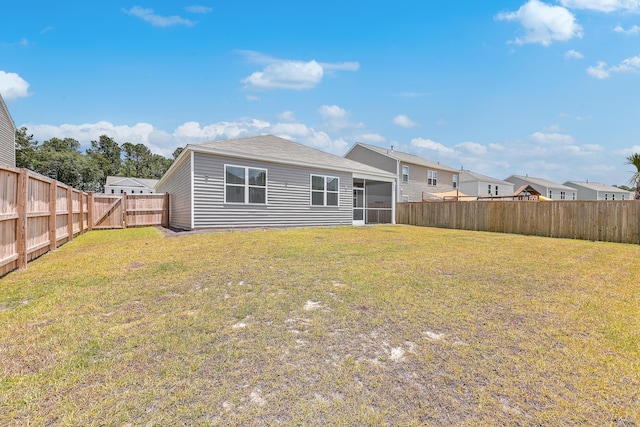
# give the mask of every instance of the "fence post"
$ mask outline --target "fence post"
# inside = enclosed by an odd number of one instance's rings
[[[164,199],[163,216],[162,226],[168,228],[170,224],[169,219],[170,210],[169,208],[170,198],[169,193],[165,193]]]
[[[122,196],[122,202],[123,222],[122,220],[123,228],[126,229],[127,227],[127,194],[125,191]]]
[[[52,251],[56,249],[57,243],[57,181],[53,179],[50,185],[50,192],[49,215],[49,250]]]
[[[78,192],[79,198],[79,235],[85,234],[84,233],[84,212],[83,207],[84,209],[83,198],[83,193],[84,192],[80,191]]]
[[[87,214],[88,231],[92,231],[93,227],[93,192],[89,192],[88,194],[87,201],[87,210],[88,216]]]
[[[28,187],[28,181],[29,177],[27,169],[21,168],[19,172],[18,179],[17,207],[18,215],[16,223],[16,241],[18,256],[18,269],[25,269],[27,266],[27,209]]]
[[[71,186],[67,186],[67,218],[68,218],[67,222],[68,242],[73,240],[73,190]]]

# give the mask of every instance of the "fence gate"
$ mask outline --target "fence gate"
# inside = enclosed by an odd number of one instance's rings
[[[106,229],[123,228],[124,220],[124,195],[98,194],[93,194],[93,229]]]

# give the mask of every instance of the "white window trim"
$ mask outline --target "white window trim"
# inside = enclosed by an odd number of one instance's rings
[[[310,184],[310,198],[309,202],[311,207],[329,207],[333,208],[336,207],[340,207],[340,179],[339,177],[324,175],[311,174],[309,182]],[[313,190],[313,178],[315,177],[323,178],[324,182],[323,197],[323,205],[313,204],[313,192],[320,192],[320,190]],[[327,191],[327,179],[337,179],[338,183],[337,187],[337,191]],[[327,205],[327,193],[335,193],[337,196],[337,205]]]
[[[268,204],[268,170],[264,168],[230,164],[224,164],[224,184],[223,188],[224,204],[241,205],[245,205],[264,206]],[[236,187],[240,187],[243,185],[237,184],[227,184],[227,167],[243,168],[245,170],[244,197],[245,198],[244,202],[231,202],[227,201],[227,193],[226,189],[228,185]],[[249,185],[249,169],[264,171],[265,173],[265,187],[260,186]],[[265,189],[265,203],[249,203],[249,190],[252,187]]]
[[[401,175],[402,182],[408,182],[409,180],[409,173],[410,169],[408,165],[402,165],[402,177]],[[405,171],[406,169],[406,173],[405,175]],[[406,180],[405,178],[406,175]]]
[[[458,175],[454,175],[456,174],[452,175],[452,185],[454,189],[457,188],[458,188]]]
[[[437,186],[437,175],[438,175],[437,171],[432,170],[428,170],[427,173],[427,185],[433,186]]]

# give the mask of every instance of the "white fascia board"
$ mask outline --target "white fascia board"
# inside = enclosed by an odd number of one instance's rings
[[[393,176],[381,176],[374,174],[369,174],[358,172],[353,172],[353,178],[360,179],[374,180],[378,181],[395,183],[397,177]]]

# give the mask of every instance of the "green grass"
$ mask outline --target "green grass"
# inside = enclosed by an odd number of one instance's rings
[[[640,426],[640,250],[639,246],[400,226],[381,226],[189,234],[167,238],[154,228],[91,232],[30,264],[28,269],[0,278],[0,425],[557,425]]]

